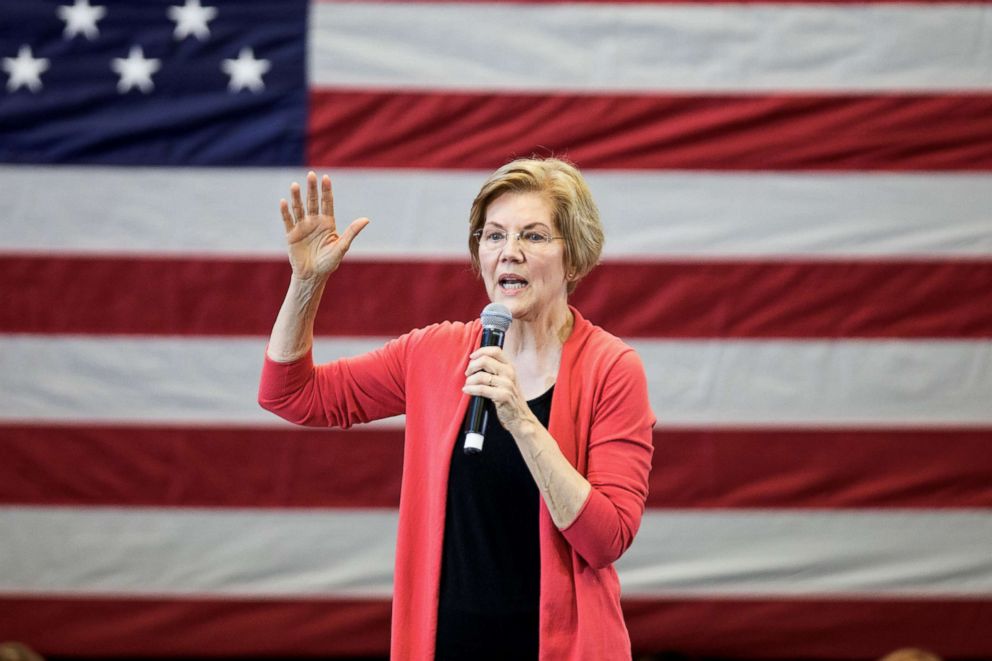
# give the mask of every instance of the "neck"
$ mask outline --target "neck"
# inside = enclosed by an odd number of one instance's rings
[[[563,302],[548,313],[534,320],[520,319],[515,319],[507,333],[503,349],[511,356],[515,356],[526,353],[543,353],[547,351],[559,351],[569,336],[574,322],[574,318],[566,303]]]

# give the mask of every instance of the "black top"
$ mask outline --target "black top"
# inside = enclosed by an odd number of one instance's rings
[[[487,400],[488,424],[482,453],[470,455],[464,453],[464,434],[460,434],[453,452],[448,486],[435,660],[538,659],[538,643],[540,575],[539,522],[540,494],[512,436],[500,425],[492,403]],[[549,420],[553,387],[536,399],[528,402],[530,409],[546,428]]]

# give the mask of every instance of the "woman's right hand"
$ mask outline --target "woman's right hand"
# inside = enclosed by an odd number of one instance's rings
[[[337,231],[333,209],[333,198],[330,178],[325,174],[321,180],[321,188],[318,201],[317,175],[311,170],[307,176],[307,207],[304,211],[300,185],[295,182],[291,185],[292,210],[285,199],[280,200],[280,208],[285,228],[290,261],[294,276],[305,281],[324,278],[338,268],[352,241],[370,221],[366,218],[360,218],[353,221],[340,236]]]

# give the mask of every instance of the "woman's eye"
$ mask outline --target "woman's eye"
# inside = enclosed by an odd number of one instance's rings
[[[529,243],[543,243],[547,241],[546,237],[543,233],[536,231],[524,231],[523,236],[524,240]]]
[[[502,242],[505,238],[505,233],[497,231],[491,231],[484,235],[485,239],[490,242]]]

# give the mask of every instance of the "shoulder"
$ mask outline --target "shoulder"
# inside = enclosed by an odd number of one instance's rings
[[[443,353],[450,352],[452,348],[470,343],[476,339],[481,329],[480,322],[476,321],[467,323],[458,321],[444,321],[413,330],[398,338],[409,350],[430,353]]]
[[[594,366],[601,370],[610,371],[614,366],[623,365],[628,369],[637,368],[643,369],[641,362],[634,349],[618,337],[586,319],[573,309],[575,316],[575,324],[573,328],[573,336],[569,339],[575,341],[575,350],[573,359],[578,362],[584,363],[588,366]]]
[[[643,363],[633,347],[611,333],[577,315],[573,332],[575,344],[568,356],[568,384],[580,398],[584,397],[598,424],[616,425],[618,421],[632,428],[623,434],[649,434],[654,421],[648,394],[647,377]],[[567,358],[563,354],[563,365]]]
[[[563,355],[563,365],[567,360],[570,386],[592,395],[594,401],[601,403],[606,400],[612,400],[618,398],[642,401],[647,408],[647,375],[642,360],[631,346],[613,334],[576,314],[576,321],[573,331],[575,342],[574,348]],[[593,408],[599,408],[599,404],[593,404]]]
[[[419,341],[447,341],[456,340],[464,338],[469,339],[479,330],[480,322],[476,320],[472,322],[450,321],[444,321],[410,331],[409,335],[411,335]]]

